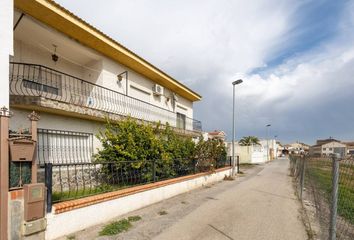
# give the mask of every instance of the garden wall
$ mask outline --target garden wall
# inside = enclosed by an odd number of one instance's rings
[[[52,213],[47,214],[47,222],[46,239],[53,239],[76,232],[95,225],[111,220],[111,219],[127,213],[155,203],[206,185],[222,180],[225,175],[230,175],[231,171],[230,167],[218,169],[211,173],[201,173],[167,180],[121,190],[114,192],[106,193],[80,199],[54,204]]]

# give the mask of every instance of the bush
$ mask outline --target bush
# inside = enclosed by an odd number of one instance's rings
[[[161,178],[165,178],[177,175],[176,169],[186,165],[191,164],[195,148],[195,144],[190,137],[183,137],[176,134],[168,125],[163,128],[160,123],[152,124],[148,124],[138,123],[135,119],[128,118],[124,120],[116,122],[107,121],[105,129],[99,133],[98,138],[102,144],[102,149],[98,151],[95,157],[97,162],[116,162],[133,161],[129,164],[115,165],[117,167],[122,167],[126,171],[137,169],[142,169],[146,170],[144,176],[145,180],[152,180],[152,161],[155,161],[156,167],[156,175]]]

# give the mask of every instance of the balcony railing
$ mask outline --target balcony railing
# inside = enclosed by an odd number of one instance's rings
[[[102,86],[97,85],[62,72],[40,65],[34,64],[18,63],[12,62],[10,65],[10,95],[23,96],[36,96],[67,103],[79,106],[124,116],[128,116],[147,121],[154,122],[169,123],[170,126],[180,128],[187,130],[201,131],[202,127],[200,121],[186,117],[177,117],[177,113],[124,94],[118,92]]]

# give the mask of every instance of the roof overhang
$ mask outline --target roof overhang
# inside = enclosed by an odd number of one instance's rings
[[[45,0],[15,0],[14,4],[16,8],[29,15],[41,22],[74,39],[84,45],[95,50],[108,57],[120,63],[145,76],[155,82],[171,90],[181,96],[191,101],[197,101],[201,99],[201,96],[184,85],[171,77],[114,40],[64,8],[53,1]]]

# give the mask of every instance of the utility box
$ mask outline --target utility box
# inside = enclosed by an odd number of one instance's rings
[[[24,194],[24,220],[27,222],[35,220],[42,218],[44,218],[45,210],[45,187],[43,183],[38,183],[34,184],[26,184],[23,186]]]

